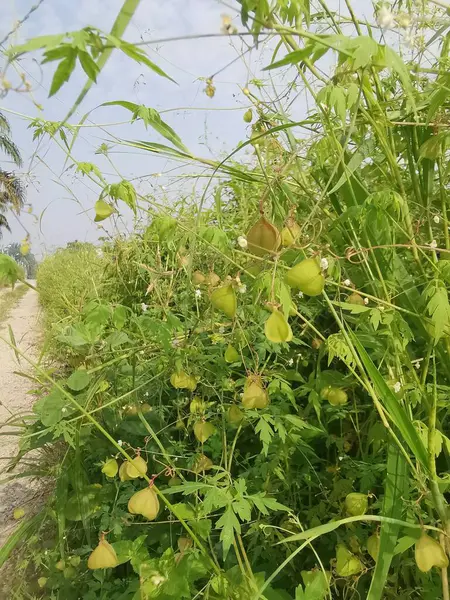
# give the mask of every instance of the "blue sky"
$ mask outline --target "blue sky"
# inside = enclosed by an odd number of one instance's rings
[[[262,46],[228,68],[215,78],[216,96],[211,100],[202,92],[206,84],[199,79],[217,71],[234,59],[245,47],[241,41],[224,36],[218,38],[171,42],[146,47],[149,57],[177,81],[176,85],[156,75],[117,52],[112,55],[94,87],[70,122],[78,123],[83,115],[106,101],[127,100],[165,111],[163,117],[178,133],[187,147],[195,154],[217,158],[223,157],[249,134],[242,117],[250,103],[241,90],[252,78],[261,76],[261,68],[270,62],[271,48]],[[20,222],[11,217],[12,235],[5,231],[1,244],[22,239],[26,231],[30,233],[34,252],[40,255],[75,239],[95,242],[102,233],[93,222],[93,207],[100,190],[85,178],[75,175],[73,169],[62,173],[66,155],[48,138],[38,146],[33,141],[28,119],[19,115],[56,121],[64,117],[86,81],[84,72],[77,70],[66,85],[52,99],[47,96],[55,64],[39,66],[40,52],[24,58],[21,65],[33,87],[32,95],[11,92],[0,101],[0,108],[10,120],[14,139],[20,148],[25,161],[23,170],[27,186],[27,198],[33,209],[33,215],[21,214]],[[230,14],[239,30],[243,29],[237,13],[216,0],[141,0],[141,4],[124,37],[130,41],[220,32],[222,13]],[[46,0],[9,42],[20,43],[33,36],[75,30],[90,24],[108,32],[124,0]],[[154,193],[167,203],[202,186],[202,180],[175,177],[174,164],[153,156],[126,152],[111,155],[116,168],[126,178],[146,177],[136,181],[140,193]],[[94,152],[106,138],[105,132],[93,125],[126,121],[130,113],[116,106],[95,109],[82,131],[73,152],[76,160],[96,163],[111,183],[119,178],[109,162]],[[0,38],[12,27],[15,21],[25,15],[36,0],[3,0]],[[139,123],[107,127],[116,135],[125,139],[163,141],[151,130],[147,130]],[[297,118],[304,116],[308,110],[306,94],[299,93],[291,110]],[[358,12],[373,20],[370,0],[357,0]],[[122,230],[131,230],[132,218],[124,210],[124,219],[119,225]],[[274,85],[283,90],[288,80],[276,75]],[[10,68],[6,75],[16,84],[17,76]],[[41,112],[32,101],[42,105]]]

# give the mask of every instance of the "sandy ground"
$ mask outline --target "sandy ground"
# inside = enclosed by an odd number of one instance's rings
[[[27,392],[30,388],[30,380],[15,374],[14,371],[27,371],[27,364],[23,361],[19,365],[12,349],[0,339],[0,424],[4,423],[12,414],[30,413],[34,398]],[[9,340],[8,324],[12,328],[17,345],[29,358],[35,358],[37,354],[38,334],[38,318],[39,310],[37,293],[29,288],[25,294],[11,311],[7,320],[0,325],[0,336]],[[36,495],[36,487],[26,479],[19,480],[0,486],[0,547],[12,531],[16,523],[12,516],[15,507],[26,507]],[[2,436],[0,438],[0,479],[4,479],[12,474],[5,472],[9,459],[17,453],[18,447],[18,439],[14,436]],[[2,428],[1,432],[7,432],[8,428]]]

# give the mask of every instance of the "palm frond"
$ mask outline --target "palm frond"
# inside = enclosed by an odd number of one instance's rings
[[[6,135],[0,135],[0,149],[4,151],[14,162],[17,166],[22,167],[22,160],[19,149],[13,141]]]
[[[2,112],[0,112],[0,130],[5,134],[10,134],[10,127],[9,122]]]
[[[25,200],[25,189],[19,178],[14,174],[0,169],[0,208],[11,208],[18,212],[23,207]]]

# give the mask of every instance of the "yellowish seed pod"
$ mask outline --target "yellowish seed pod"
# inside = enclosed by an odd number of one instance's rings
[[[213,287],[217,286],[220,282],[220,278],[214,271],[210,271],[206,277],[205,279],[205,283],[210,286]]]
[[[105,540],[101,539],[97,547],[93,551],[89,557],[87,565],[89,569],[93,570],[97,569],[112,568],[116,567],[118,564],[118,559],[115,551],[113,547]]]
[[[250,229],[246,237],[249,251],[257,256],[263,256],[270,252],[276,252],[280,244],[280,235],[278,229],[264,217],[261,217]]]
[[[422,534],[415,546],[415,561],[420,571],[425,572],[430,571],[433,566],[443,569],[448,567],[449,561],[444,549],[438,541],[425,533]]]
[[[139,514],[151,521],[156,519],[160,508],[158,496],[152,487],[148,487],[135,493],[130,499],[128,503],[128,511],[132,514]]]
[[[244,418],[244,414],[241,409],[237,406],[233,404],[228,410],[227,417],[229,423],[235,425],[239,425]]]
[[[202,472],[210,470],[213,466],[213,463],[211,459],[205,455],[200,455],[193,465],[192,470],[194,473],[199,474]]]
[[[114,477],[117,475],[119,468],[117,460],[115,458],[111,458],[103,464],[102,470],[102,474],[103,473],[109,477]]]
[[[119,469],[119,477],[120,481],[127,481],[131,479],[128,474],[127,471],[127,462],[123,462],[125,463],[122,463]]]
[[[348,296],[346,302],[355,305],[365,306],[364,300],[360,294],[355,292]]]
[[[199,271],[195,271],[193,274],[192,278],[192,282],[196,285],[199,285],[205,283],[205,276]]]
[[[200,421],[195,424],[194,429],[194,434],[197,440],[201,443],[206,442],[210,436],[214,434],[215,428],[211,423],[204,421]]]
[[[126,473],[130,479],[143,478],[147,471],[148,467],[146,461],[142,457],[138,456],[131,461],[126,464]]]
[[[288,247],[292,245],[298,238],[301,232],[301,226],[293,219],[291,218],[287,220],[285,227],[281,230],[281,245],[284,247]]]
[[[266,408],[269,403],[269,399],[267,391],[263,388],[260,377],[249,376],[244,387],[244,391],[242,401],[243,406],[247,409],[251,409],[255,408],[259,409]]]

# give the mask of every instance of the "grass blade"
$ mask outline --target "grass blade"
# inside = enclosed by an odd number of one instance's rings
[[[5,563],[16,547],[22,540],[31,536],[34,531],[36,531],[45,517],[45,512],[40,512],[35,516],[22,522],[7,540],[4,545],[0,549],[0,569]]]
[[[388,451],[388,456],[383,507],[383,516],[400,520],[404,509],[404,499],[408,492],[408,464],[396,445],[390,444]],[[377,562],[368,594],[367,600],[382,600],[385,586],[397,541],[400,526],[389,521],[383,521],[381,526],[380,545]]]
[[[400,403],[388,386],[357,337],[352,331],[349,331],[349,335],[371,380],[382,403],[387,410],[392,421],[396,426],[413,454],[420,463],[426,472],[428,472],[428,456],[427,451],[417,431]]]

